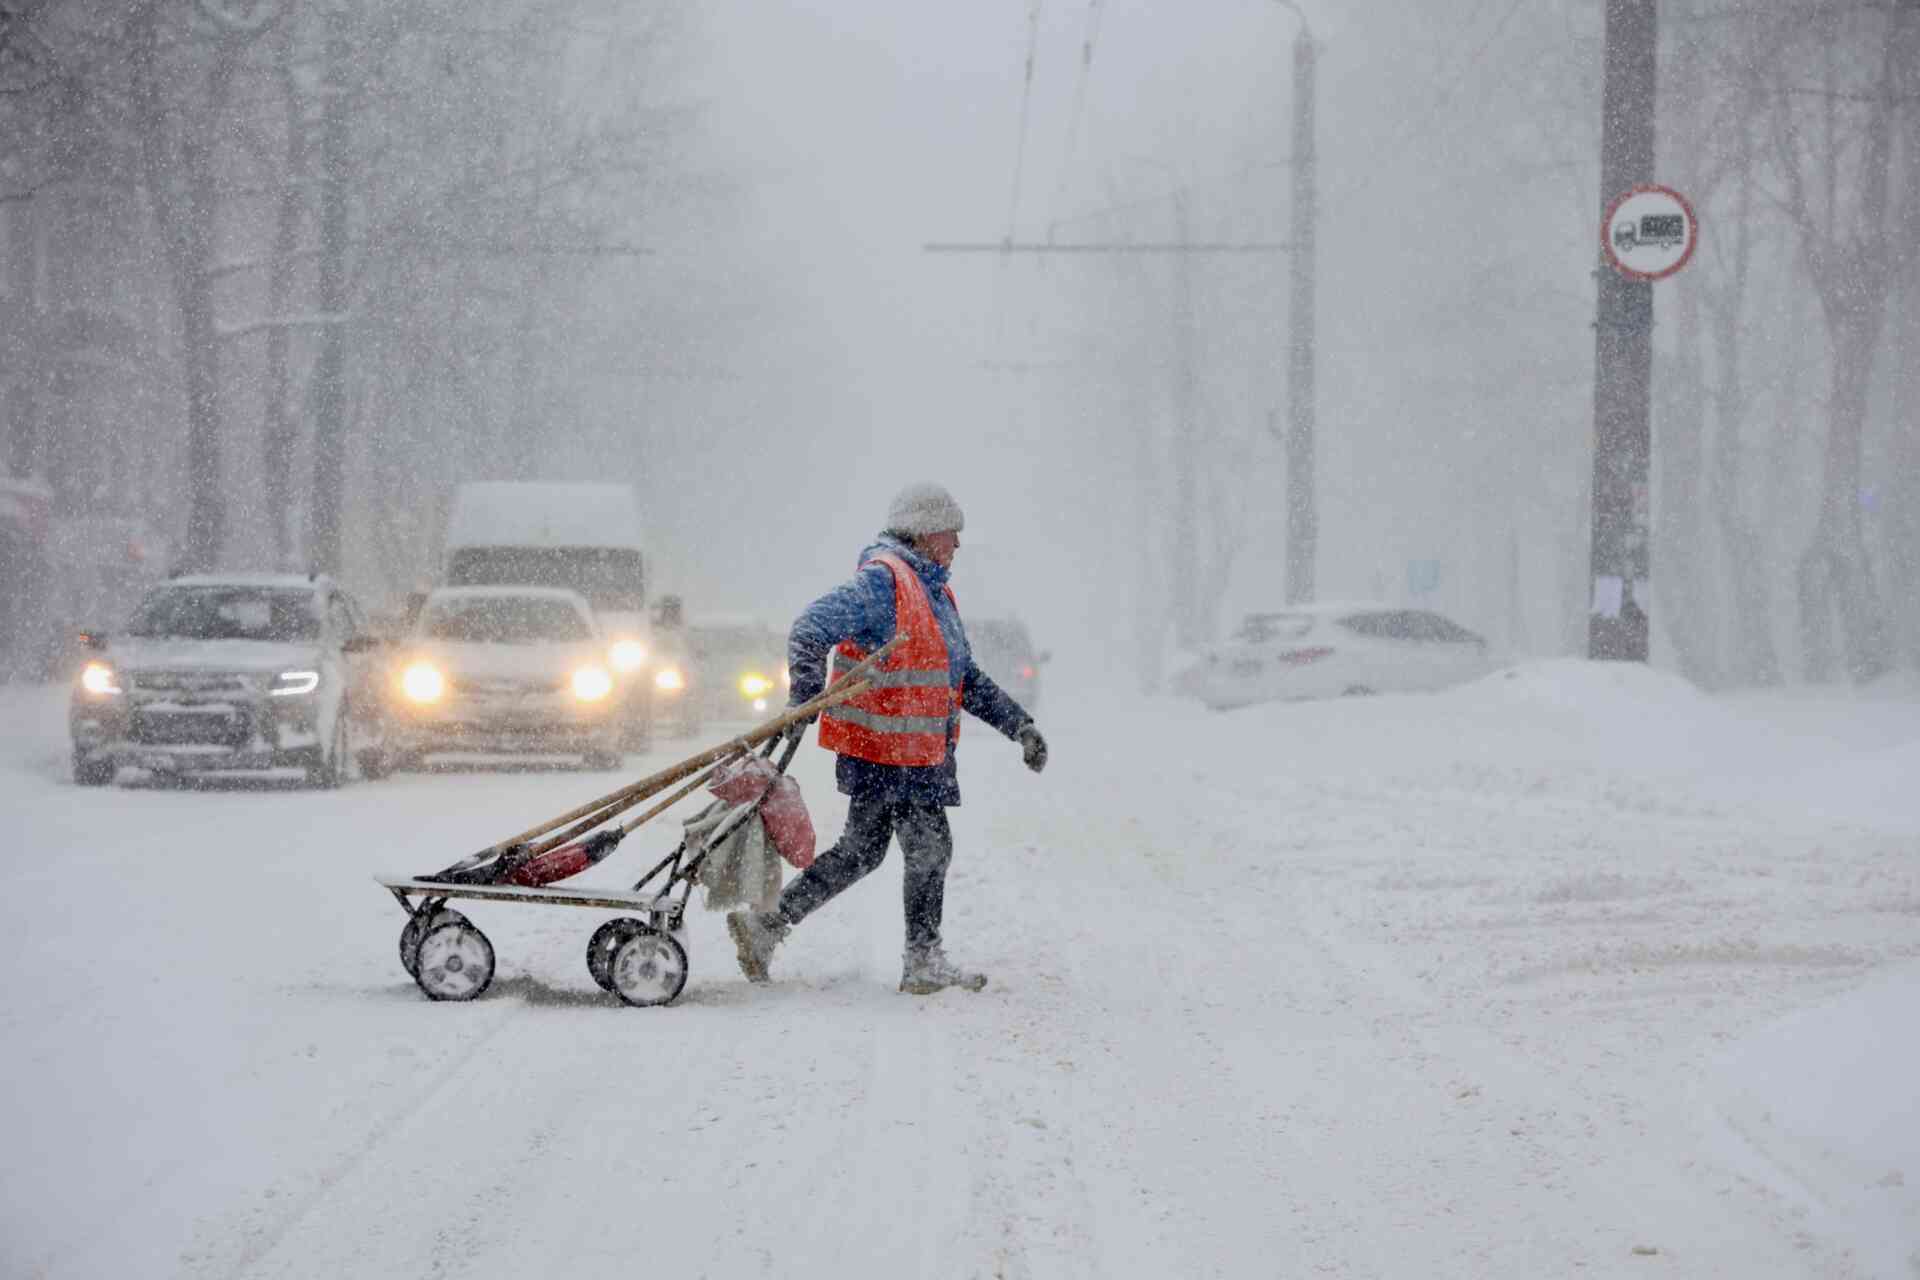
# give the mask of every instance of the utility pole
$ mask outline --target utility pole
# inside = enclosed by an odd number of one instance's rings
[[[1194,346],[1193,255],[1181,255],[1176,262],[1177,295],[1175,320],[1174,449],[1173,595],[1175,640],[1182,649],[1194,649],[1209,630],[1200,617],[1199,595],[1200,561],[1198,546],[1197,456],[1200,446]],[[1174,202],[1180,242],[1189,240],[1188,210],[1184,192]]]
[[[1590,659],[1647,661],[1651,606],[1648,513],[1650,453],[1652,282],[1626,276],[1607,261],[1603,248],[1597,275],[1595,425],[1592,489],[1588,651]],[[1601,219],[1621,195],[1652,182],[1654,172],[1657,0],[1606,0],[1601,175]]]
[[[1294,114],[1292,148],[1292,211],[1288,380],[1289,394],[1289,429],[1286,441],[1287,475],[1287,533],[1285,599],[1288,604],[1310,603],[1314,600],[1318,526],[1315,482],[1315,281],[1316,157],[1314,112],[1316,72],[1314,46],[1303,20],[1294,45]]]

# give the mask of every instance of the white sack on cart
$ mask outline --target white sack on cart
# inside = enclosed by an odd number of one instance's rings
[[[783,884],[783,864],[757,813],[750,816],[723,841],[709,849],[699,869],[697,879],[705,891],[705,907],[711,911],[731,911],[745,907],[759,911],[772,911]],[[744,807],[717,802],[685,821],[685,834],[689,850],[704,846],[709,833]]]

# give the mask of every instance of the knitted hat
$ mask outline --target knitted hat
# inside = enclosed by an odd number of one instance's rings
[[[886,526],[886,531],[912,537],[917,537],[943,532],[958,532],[964,528],[964,518],[960,507],[947,490],[938,484],[922,482],[908,485],[894,497],[889,507]]]

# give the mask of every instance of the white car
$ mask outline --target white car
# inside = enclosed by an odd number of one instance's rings
[[[313,786],[334,787],[347,780],[354,762],[376,774],[380,731],[378,639],[369,633],[358,607],[328,576],[264,575],[183,575],[150,588],[121,633],[88,635],[89,657],[74,684],[69,713],[74,778],[80,785],[106,785],[123,765],[164,773],[301,768]]]
[[[392,669],[388,725],[389,761],[395,767],[412,767],[439,753],[577,755],[591,768],[617,768],[621,764],[622,706],[607,658],[608,645],[586,600],[573,590],[537,587],[458,587],[437,589],[427,597]]]
[[[1433,611],[1371,604],[1320,604],[1246,615],[1232,640],[1207,648],[1176,678],[1175,689],[1218,710],[1274,700],[1433,690],[1480,677],[1495,669],[1483,638]]]

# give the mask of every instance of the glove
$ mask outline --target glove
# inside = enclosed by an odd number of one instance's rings
[[[1018,731],[1016,738],[1022,748],[1024,762],[1030,770],[1039,774],[1046,765],[1048,758],[1048,748],[1045,740],[1033,723],[1029,722]]]
[[[818,713],[794,722],[781,732],[780,739],[783,747],[802,741],[808,728],[818,717]]]

